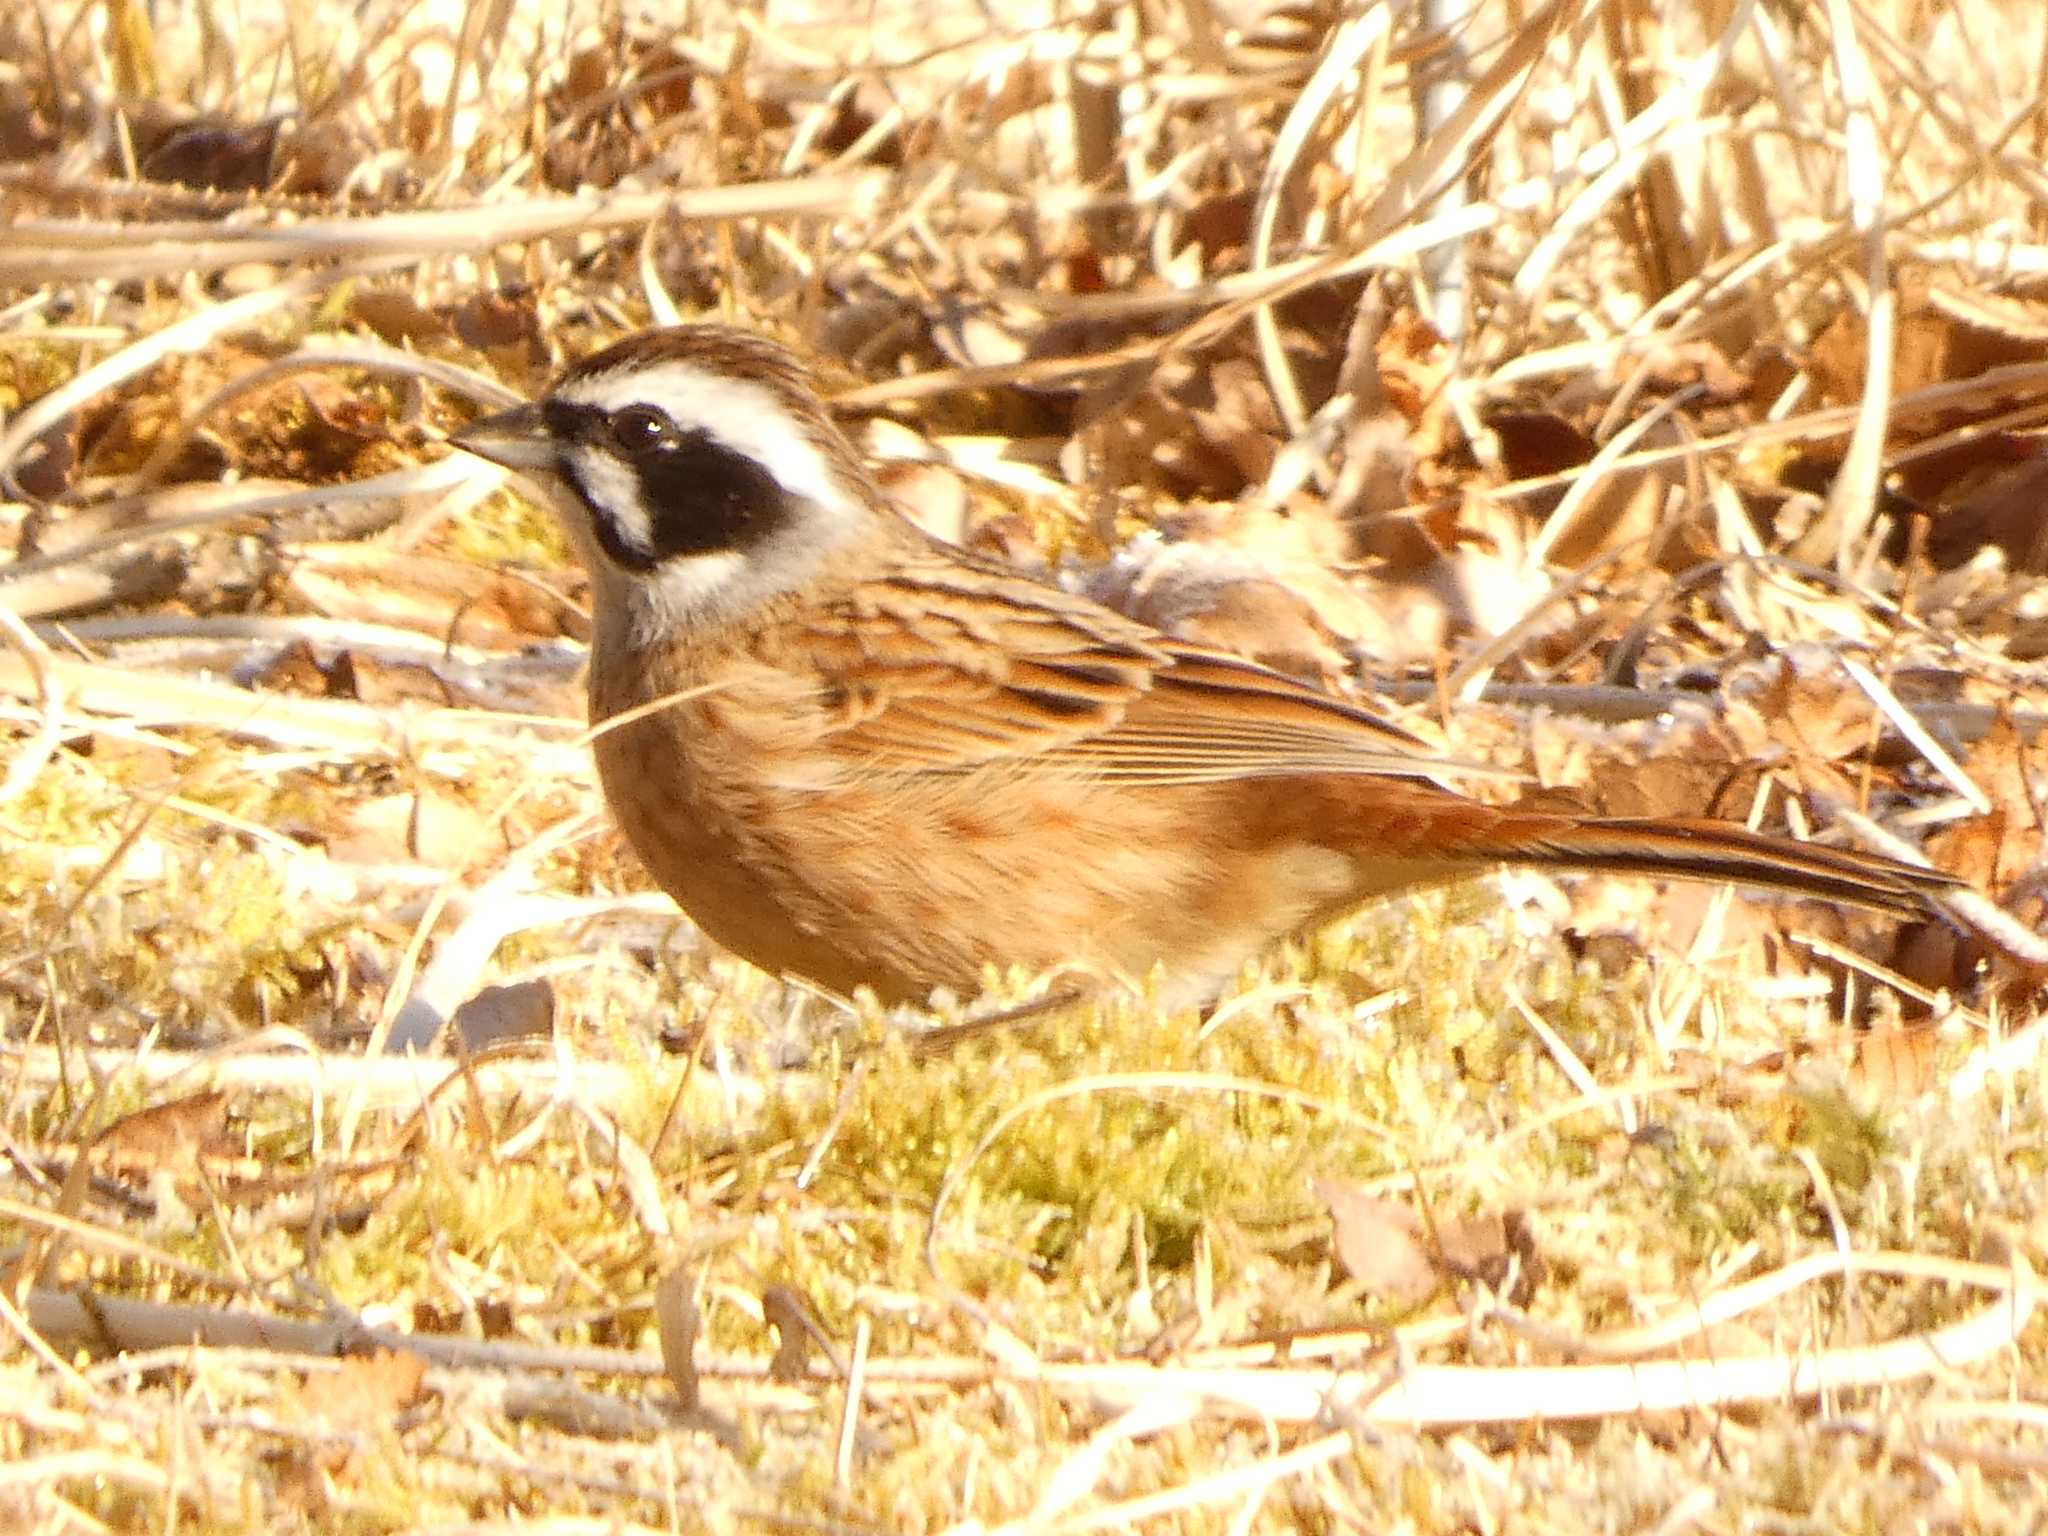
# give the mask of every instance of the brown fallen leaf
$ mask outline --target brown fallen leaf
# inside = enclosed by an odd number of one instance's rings
[[[481,572],[474,562],[417,554],[403,554],[351,544],[309,544],[298,549],[284,587],[302,605],[324,616],[395,625],[467,645],[504,649],[561,636],[588,638],[587,618],[564,596],[582,589],[581,577],[550,572],[546,583],[522,579],[513,571]]]
[[[2034,786],[2048,764],[2048,735],[2028,740],[2016,726],[2009,708],[2001,708],[1988,732],[1971,747],[1962,765],[1994,807],[1989,815],[1950,825],[1930,841],[1930,851],[1942,866],[1997,896],[2036,865],[2042,855],[2048,820]]]
[[[1089,477],[1103,483],[1131,483],[1180,499],[1231,499],[1264,481],[1279,451],[1283,427],[1261,372],[1247,357],[1173,357],[1133,392],[1114,379],[1086,392],[1076,412],[1075,439],[1086,443],[1096,471]]]
[[[2013,571],[2037,574],[2048,572],[2048,525],[2040,515],[2044,499],[2048,497],[2048,454],[2010,468],[1935,517],[1927,541],[1927,554],[1940,567],[1955,567],[1966,563],[1986,547],[2002,550]]]
[[[302,638],[290,641],[250,676],[252,687],[382,705],[412,700],[445,707],[460,703],[450,685],[428,664],[402,659],[394,660],[372,653],[345,649],[324,660],[310,642]]]
[[[1999,327],[1987,309],[1975,315],[1958,314],[1941,302],[1926,269],[1905,268],[1894,275],[1900,298],[1892,374],[1893,393],[1897,395],[1969,377],[2009,364],[2041,361],[2048,351],[2038,332],[2039,301],[2025,306],[2035,317],[2034,334]],[[1826,404],[1848,404],[1863,397],[1868,355],[1868,322],[1864,310],[1852,298],[1814,338],[1807,366]],[[1994,413],[2002,407],[1996,398],[1972,398],[1966,412]],[[1964,412],[1952,412],[1920,420],[1947,423],[1962,419]]]
[[[695,1342],[701,1329],[701,1315],[694,1299],[692,1279],[679,1268],[664,1275],[656,1287],[654,1305],[660,1350],[666,1374],[684,1412],[696,1412],[701,1402],[700,1376],[694,1355]]]
[[[961,545],[967,536],[970,500],[964,480],[956,471],[943,464],[896,459],[875,464],[876,476],[886,493],[902,512],[925,531],[949,543]]]
[[[1927,852],[1937,866],[1960,876],[2004,904],[2021,925],[2039,931],[2048,912],[2048,892],[2038,883],[2024,884],[2048,846],[2048,820],[2033,785],[2048,760],[2048,738],[2026,739],[2003,710],[1962,761],[1965,769],[1991,802],[1990,812],[1940,826],[1927,840]],[[2022,1007],[2044,981],[2040,970],[1948,924],[1920,924],[1903,938],[1892,968],[1929,990],[1965,988],[1989,966],[2002,996]]]
[[[1752,371],[1730,361],[1719,345],[1711,339],[1702,338],[1658,346],[1646,360],[1646,382],[1656,392],[1667,393],[1697,387],[1702,399],[1709,404],[1726,404],[1752,397],[1756,388]]]
[[[432,666],[421,662],[387,657],[374,652],[349,648],[337,651],[326,671],[330,695],[379,706],[411,701],[449,708],[459,702],[454,690]]]
[[[801,1296],[787,1285],[772,1285],[763,1290],[761,1299],[764,1322],[775,1331],[778,1343],[768,1371],[771,1380],[788,1384],[801,1380],[807,1372],[810,1348],[813,1341],[825,1342],[823,1334]]]
[[[20,452],[12,469],[14,482],[24,496],[35,502],[51,502],[64,493],[78,464],[79,416],[72,414],[27,443]]]
[[[1318,1197],[1330,1208],[1334,1223],[1334,1246],[1346,1272],[1370,1295],[1407,1307],[1418,1304],[1436,1292],[1443,1279],[1423,1238],[1421,1221],[1405,1203],[1370,1195],[1343,1181],[1319,1178],[1313,1186]]]
[[[364,134],[341,114],[324,113],[314,117],[288,121],[280,130],[273,163],[272,184],[275,191],[290,196],[333,198],[346,191],[353,196],[387,196],[402,180],[398,166],[389,166],[380,174],[362,175],[375,147]]]
[[[1181,232],[1187,244],[1184,248],[1198,252],[1200,274],[1214,274],[1227,263],[1241,263],[1250,238],[1250,222],[1255,195],[1247,187],[1203,196],[1187,210],[1181,221]]]
[[[348,319],[366,327],[382,340],[393,345],[434,343],[447,341],[454,332],[447,318],[424,305],[406,289],[393,287],[363,286],[355,289],[348,297]]]
[[[1553,586],[1552,578],[1526,555],[1527,524],[1519,509],[1475,490],[1461,497],[1457,506],[1438,518],[1420,520],[1414,525],[1426,535],[1430,551],[1407,568],[1393,567],[1387,576],[1418,592],[1425,592],[1441,607],[1443,631],[1497,634],[1534,611]],[[1526,644],[1569,623],[1569,611],[1552,607],[1541,614]]]
[[[536,294],[531,288],[499,289],[470,295],[446,311],[456,336],[465,344],[485,353],[495,364],[506,367],[514,378],[532,377],[536,383],[546,360],[546,348]]]
[[[93,1142],[94,1154],[125,1163],[161,1167],[172,1164],[191,1166],[202,1156],[231,1154],[239,1151],[239,1142],[225,1133],[230,1099],[225,1091],[208,1091],[138,1110],[111,1123]]]
[[[1595,484],[1583,486],[1563,522],[1548,530],[1548,561],[1555,566],[1574,569],[1603,554],[1638,546],[1634,559],[1678,571],[1717,553],[1711,528],[1705,523],[1702,498],[1686,497],[1689,470],[1681,456],[1674,455],[1665,462],[1605,473]],[[1581,466],[1592,458],[1598,445],[1561,418],[1525,412],[1489,419],[1501,443],[1508,472],[1518,478],[1556,473]],[[1681,448],[1689,431],[1678,419],[1665,419],[1650,426],[1636,441],[1636,451]],[[1528,503],[1529,509],[1551,521],[1550,511],[1566,497],[1562,486]],[[1674,502],[1694,509],[1674,518],[1669,512]],[[1574,438],[1582,449],[1572,457]]]
[[[289,641],[249,676],[249,683],[252,688],[312,697],[329,697],[331,685],[327,668],[310,642],[301,638]]]
[[[379,1348],[370,1354],[345,1357],[333,1371],[308,1372],[296,1389],[298,1417],[313,1419],[338,1433],[351,1436],[374,1436],[390,1428],[397,1415],[420,1402],[427,1363],[424,1357],[407,1351]],[[328,1442],[315,1453],[330,1476],[343,1474],[354,1458],[347,1443]]]
[[[1860,797],[1836,765],[1867,756],[1879,737],[1876,705],[1825,650],[1789,646],[1730,672],[1724,683],[1723,721],[1742,759],[1781,763],[1806,781],[1828,789],[1837,798],[1853,802]]]
[[[1935,1054],[1938,1041],[1936,1029],[1923,1025],[1877,1027],[1864,1032],[1858,1037],[1855,1060],[1850,1073],[1850,1083],[1875,1100],[1891,1103],[1912,1099],[1934,1087],[1935,1080]]]
[[[371,865],[422,863],[440,869],[461,869],[483,849],[504,838],[484,816],[460,800],[428,790],[381,795],[337,809],[323,826],[304,828],[304,835],[323,841],[330,857],[347,862]]]
[[[420,1401],[427,1364],[425,1357],[410,1351],[379,1348],[369,1354],[345,1357],[336,1371],[310,1374],[302,1388],[301,1401],[336,1429],[355,1432],[372,1432],[384,1426],[396,1414]]]
[[[473,1053],[516,1039],[549,1037],[553,1032],[557,1003],[551,983],[544,979],[531,979],[510,984],[486,986],[458,1006],[449,1024],[462,1049]]]
[[[1512,1278],[1506,1298],[1517,1306],[1527,1304],[1546,1275],[1527,1216],[1517,1209],[1497,1213],[1485,1212],[1438,1222],[1433,1233],[1435,1260],[1446,1273],[1458,1279],[1479,1283],[1496,1292]]]
[[[1346,658],[1308,596],[1310,582],[1328,582],[1323,572],[1259,561],[1225,545],[1195,542],[1176,544],[1141,543],[1090,575],[1084,587],[1091,596],[1174,637],[1233,650],[1282,671],[1333,681],[1348,671]]]
[[[1440,1219],[1427,1225],[1407,1204],[1371,1195],[1341,1180],[1319,1178],[1313,1188],[1332,1212],[1336,1250],[1348,1274],[1369,1294],[1405,1306],[1417,1305],[1452,1280],[1475,1282],[1496,1290],[1513,1278],[1509,1301],[1524,1305],[1544,1278],[1544,1268],[1526,1217],[1518,1210]]]
[[[268,187],[273,173],[280,126],[280,119],[243,123],[219,116],[204,116],[171,131],[142,161],[139,169],[144,179],[217,192],[252,192]]]

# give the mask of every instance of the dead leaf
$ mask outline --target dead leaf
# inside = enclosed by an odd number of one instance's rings
[[[1441,604],[1444,633],[1498,634],[1527,615],[1552,586],[1551,577],[1525,556],[1526,527],[1518,509],[1475,490],[1462,497],[1456,509],[1435,520],[1421,520],[1415,525],[1425,532],[1435,553],[1411,569],[1397,571],[1404,584]],[[1570,621],[1568,610],[1553,607],[1529,634],[1529,644]]]
[[[2044,441],[2038,433],[1990,430],[1971,433],[1944,448],[1919,453],[1892,473],[1891,479],[1901,493],[1913,503],[1931,508],[1937,520],[1935,535],[1940,537],[1940,520],[1949,514],[1942,509],[1952,508],[2016,468],[2033,463],[2041,456]],[[1903,552],[1902,547],[1888,552],[1894,559]]]
[[[1383,400],[1361,399],[1345,433],[1337,478],[1327,502],[1330,513],[1344,524],[1349,535],[1347,558],[1395,552],[1375,545],[1375,537],[1399,536],[1409,525],[1396,515],[1408,505],[1417,460],[1404,415]]]
[[[1547,557],[1556,566],[1573,569],[1603,554],[1635,548],[1635,559],[1671,571],[1681,570],[1718,554],[1714,533],[1705,518],[1705,501],[1692,493],[1685,461],[1676,456],[1662,462],[1608,473],[1581,495],[1553,537]],[[1640,435],[1632,452],[1682,448],[1691,434],[1683,422],[1668,418],[1653,424]]]
[[[450,706],[457,702],[452,688],[431,665],[407,659],[388,657],[373,651],[344,648],[336,653],[327,670],[330,695],[379,706],[415,701],[437,706]]]
[[[543,178],[556,190],[570,192],[610,187],[639,164],[652,149],[650,129],[689,109],[700,72],[691,60],[668,45],[625,35],[582,49],[571,56],[559,83],[543,97],[542,116],[549,129],[542,164]],[[726,76],[727,109],[741,122],[728,125],[730,131],[750,120],[755,134],[773,117],[787,121],[787,106],[773,101],[754,101],[744,93],[750,73]]]
[[[387,177],[360,175],[372,154],[372,145],[340,114],[326,114],[287,123],[280,132],[273,160],[272,178],[275,191],[288,196],[331,198],[340,196],[345,189],[355,196],[389,196],[400,174],[395,166]]]
[[[1734,364],[1714,341],[1702,338],[1658,346],[1646,360],[1646,378],[1653,391],[1667,394],[1686,389],[1699,389],[1699,397],[1705,404],[1724,405],[1752,397],[1756,382],[1748,370]]]
[[[693,1281],[678,1268],[664,1275],[656,1287],[654,1306],[660,1350],[666,1373],[684,1412],[696,1412],[701,1402],[700,1376],[694,1357],[694,1346],[701,1327],[701,1316],[693,1296]]]
[[[502,835],[494,831],[487,819],[462,801],[424,789],[417,793],[388,794],[353,803],[319,828],[307,832],[324,840],[330,858],[369,866],[420,863],[437,869],[458,869]]]
[[[791,1287],[776,1285],[764,1289],[761,1299],[764,1322],[775,1330],[778,1343],[768,1371],[771,1380],[784,1383],[800,1382],[807,1373],[810,1346],[814,1336],[823,1337],[802,1299]]]
[[[298,639],[285,645],[251,677],[251,686],[381,705],[416,701],[439,707],[451,707],[461,702],[457,691],[428,663],[345,648],[324,661],[308,640]]]
[[[423,305],[406,290],[386,287],[359,286],[349,295],[347,312],[350,320],[366,327],[384,342],[397,345],[447,341],[453,332],[449,320]]]
[[[2001,549],[2013,571],[2037,574],[2048,573],[2048,519],[2043,519],[2042,508],[2048,501],[2048,454],[2038,454],[2042,439],[2033,440],[2038,455],[2008,469],[1936,516],[1927,539],[1927,553],[1938,567],[1961,566],[1986,547]]]
[[[1020,60],[973,78],[959,93],[958,106],[961,121],[979,132],[990,133],[1006,120],[1036,110],[1052,100],[1052,67],[1049,62]]]
[[[1188,210],[1182,221],[1181,229],[1190,249],[1197,251],[1200,257],[1199,273],[1209,275],[1239,265],[1248,246],[1253,194],[1248,188],[1204,196]]]
[[[1637,757],[1613,749],[1612,744],[1574,723],[1540,722],[1529,734],[1533,768],[1542,788],[1523,795],[1520,805],[1581,815],[1623,818],[1697,816],[1743,819],[1749,813],[1758,781],[1765,770],[1716,721],[1674,728],[1652,757]]]
[[[311,1372],[282,1394],[284,1405],[296,1420],[310,1419],[345,1437],[374,1437],[389,1430],[396,1415],[420,1402],[427,1361],[413,1352],[380,1348],[369,1354],[344,1357],[334,1370]],[[308,1450],[311,1466],[333,1478],[343,1476],[355,1461],[353,1447],[345,1441],[314,1441]]]
[[[2033,786],[2048,767],[2048,737],[2037,737],[2030,743],[2016,726],[2008,709],[2001,709],[1988,732],[1973,745],[1962,764],[1994,808],[1986,815],[1948,824],[1929,839],[1929,852],[1937,864],[1995,896],[2004,892],[2038,863],[2044,848],[2044,813]]]
[[[1750,758],[1788,757],[1797,768],[1834,763],[1866,754],[1877,739],[1878,716],[1873,702],[1825,651],[1786,647],[1728,679],[1724,692],[1726,701],[1723,717],[1741,753]]]
[[[1077,294],[1096,294],[1104,292],[1109,287],[1100,250],[1078,230],[1066,248],[1061,265],[1065,291]]]
[[[52,104],[38,99],[45,93],[30,88],[26,80],[18,77],[0,83],[0,162],[15,162],[41,158],[57,148],[60,142]]]
[[[1481,1284],[1498,1294],[1512,1277],[1506,1298],[1515,1305],[1527,1305],[1546,1275],[1536,1247],[1534,1234],[1523,1211],[1511,1210],[1499,1213],[1482,1212],[1437,1222],[1434,1233],[1436,1262],[1453,1277]]]
[[[327,667],[321,660],[310,641],[302,638],[291,640],[248,677],[249,686],[265,690],[314,697],[331,696],[331,686]]]
[[[1481,1212],[1463,1217],[1440,1218],[1427,1226],[1407,1204],[1375,1197],[1341,1180],[1318,1179],[1313,1188],[1332,1212],[1335,1246],[1347,1273],[1369,1294],[1409,1307],[1421,1302],[1451,1279],[1477,1283],[1497,1292],[1512,1277],[1514,1282],[1507,1299],[1524,1306],[1541,1282],[1545,1271],[1528,1221],[1521,1211]]]
[[[456,335],[464,344],[495,355],[505,349],[518,349],[538,360],[545,348],[535,294],[530,290],[494,291],[472,295],[455,306],[448,314]]]
[[[1926,850],[1934,863],[2002,901],[2021,926],[2039,931],[2048,912],[2048,893],[2037,884],[2016,896],[2015,889],[2038,864],[2044,852],[2044,814],[2033,787],[2037,776],[2048,764],[2048,737],[2028,741],[2004,712],[1965,757],[1963,766],[1993,804],[1991,812],[1941,826],[1927,838]],[[1943,922],[1910,927],[1901,937],[1891,967],[1928,990],[1965,988],[1988,968],[2002,996],[2016,1006],[2025,1006],[2044,980],[2037,968]]]
[[[1376,338],[1375,355],[1380,384],[1386,399],[1396,407],[1418,433],[1418,453],[1432,455],[1441,450],[1436,423],[1441,419],[1445,385],[1455,363],[1455,354],[1432,323],[1411,309],[1392,316]]]
[[[67,489],[79,459],[78,448],[79,417],[73,413],[25,445],[13,468],[13,478],[21,493],[30,500],[47,502],[55,499]]]
[[[833,158],[845,153],[872,131],[897,104],[878,78],[858,75],[851,89],[834,93],[831,114],[816,139],[816,147],[823,157]],[[895,168],[905,163],[904,131],[900,121],[885,134],[867,144],[864,163]]]
[[[457,1007],[449,1026],[464,1050],[474,1053],[517,1039],[548,1038],[554,1030],[556,999],[551,983],[542,978],[484,987]]]
[[[482,572],[473,562],[342,544],[308,544],[297,550],[284,587],[315,613],[387,624],[446,639],[455,644],[505,648],[558,637],[588,638],[587,618],[564,597],[582,589],[585,579],[571,573],[549,573],[545,584],[510,571]]]
[[[1442,1281],[1422,1236],[1421,1222],[1406,1204],[1369,1195],[1349,1184],[1331,1179],[1318,1179],[1313,1186],[1317,1195],[1329,1208],[1333,1217],[1335,1249],[1347,1273],[1370,1295],[1408,1307],[1419,1303],[1436,1292]]]
[[[141,175],[148,180],[225,193],[261,191],[271,183],[280,125],[279,119],[241,124],[225,118],[204,117],[172,131],[140,164]]]
[[[1914,1098],[1934,1087],[1937,1032],[1926,1025],[1874,1027],[1858,1036],[1855,1062],[1849,1076],[1852,1084],[1877,1100],[1894,1103]]]
[[[370,1354],[345,1357],[334,1371],[309,1373],[299,1391],[300,1404],[307,1412],[341,1433],[370,1435],[386,1430],[396,1415],[420,1402],[427,1362],[423,1356],[407,1351],[379,1348]]]
[[[1692,495],[1685,461],[1675,456],[1667,462],[1609,472],[1593,485],[1582,485],[1565,522],[1551,532],[1548,559],[1556,567],[1575,568],[1600,555],[1639,545],[1636,559],[1670,570],[1682,569],[1718,553],[1714,537]],[[1497,411],[1485,420],[1500,446],[1505,470],[1514,479],[1553,477],[1589,464],[1600,445],[1565,417],[1553,411]],[[1690,433],[1685,421],[1670,416],[1650,426],[1637,440],[1635,451],[1683,447]],[[1530,513],[1547,522],[1569,488],[1560,484],[1523,501]]]
[[[1301,587],[1287,580],[1281,571],[1225,545],[1195,542],[1166,545],[1153,542],[1139,544],[1091,575],[1084,587],[1089,595],[1176,638],[1200,642],[1244,655],[1280,670],[1333,681],[1347,671],[1346,659]],[[1299,571],[1304,580],[1323,574]]]
[[[1940,301],[1925,270],[1908,268],[1894,274],[1900,297],[1891,386],[1895,395],[1970,377],[2010,364],[2039,361],[2048,356],[2048,343],[2022,329],[2000,326],[1981,304],[1973,314],[1957,312]],[[1815,337],[1807,365],[1826,404],[1850,404],[1862,399],[1868,356],[1868,330],[1865,312],[1852,301]],[[1934,431],[1975,414],[1993,415],[2012,402],[1996,396],[1974,397],[1965,410],[1915,419]],[[2040,305],[2036,302],[2026,307],[2038,317]]]
[[[1939,865],[1981,889],[1995,891],[2000,884],[1998,878],[2006,850],[2018,841],[2008,837],[2008,814],[2004,806],[1994,804],[1992,811],[1939,828],[1929,839],[1928,852]],[[2011,861],[2014,874],[2024,870],[2032,860]]]
[[[961,475],[943,464],[895,459],[875,463],[876,477],[891,499],[908,518],[935,537],[957,546],[965,541],[971,502]]]
[[[1513,479],[1535,479],[1561,474],[1588,462],[1597,451],[1598,443],[1561,414],[1549,410],[1499,409],[1483,417],[1485,427],[1493,433],[1498,444],[1504,470]]]
[[[1178,499],[1227,500],[1264,481],[1279,450],[1283,427],[1262,375],[1249,358],[1179,356],[1163,364],[1133,393],[1115,378],[1084,392],[1074,420],[1077,439],[1085,442],[1105,481],[1132,482]]]
[[[110,1124],[93,1142],[93,1151],[128,1164],[158,1166],[173,1164],[190,1167],[205,1155],[231,1155],[240,1151],[239,1142],[225,1134],[230,1095],[223,1091],[209,1091],[135,1111]]]

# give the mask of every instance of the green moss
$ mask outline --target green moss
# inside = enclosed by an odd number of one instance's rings
[[[1805,1084],[1793,1088],[1787,1127],[1792,1143],[1810,1152],[1828,1177],[1838,1198],[1854,1198],[1862,1193],[1891,1147],[1888,1115],[1877,1109],[1857,1104],[1838,1084]]]
[[[566,567],[573,562],[573,554],[555,519],[540,507],[509,491],[500,491],[473,505],[446,529],[444,554],[487,569],[502,566]]]

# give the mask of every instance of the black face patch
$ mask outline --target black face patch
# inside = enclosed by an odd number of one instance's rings
[[[610,412],[591,406],[549,400],[542,409],[550,434],[562,445],[605,454],[626,468],[637,488],[639,507],[622,519],[608,509],[577,471],[578,455],[565,451],[560,458],[563,475],[589,514],[595,538],[606,555],[623,569],[645,573],[671,558],[750,549],[781,525],[787,516],[787,493],[759,462],[714,440],[705,430],[685,430],[655,406],[637,403]],[[644,515],[647,539],[638,538],[639,515]]]

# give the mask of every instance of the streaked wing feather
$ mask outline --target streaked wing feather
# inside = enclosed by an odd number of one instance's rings
[[[1083,777],[1163,785],[1311,773],[1428,776],[1472,768],[1437,757],[1426,743],[1364,709],[1243,658],[1166,638],[1085,598],[940,556],[861,587],[857,601],[811,622],[810,653],[831,681],[841,743],[887,770],[955,774],[1003,761]]]

